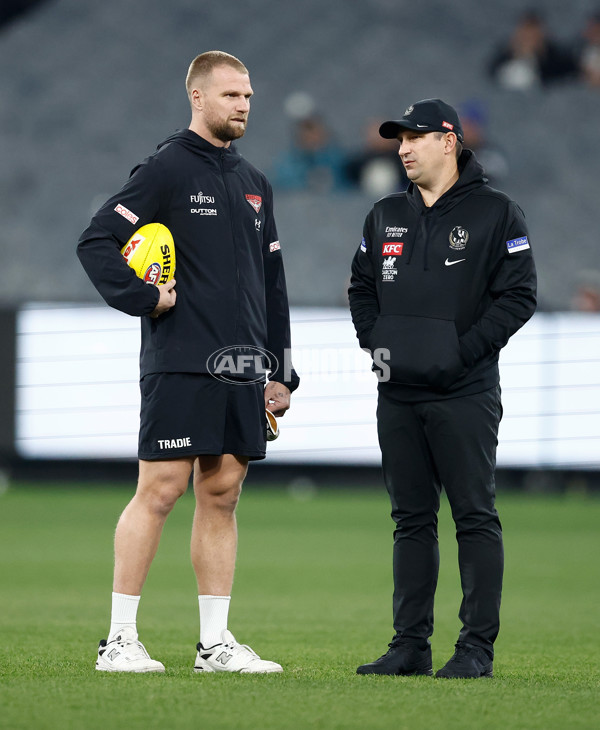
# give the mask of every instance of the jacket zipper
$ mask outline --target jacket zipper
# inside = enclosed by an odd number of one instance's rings
[[[421,244],[423,248],[423,263],[425,272],[429,270],[428,257],[428,246],[429,242],[428,237],[428,217],[428,211],[426,210],[422,212],[421,210],[417,231],[413,239],[406,261],[406,265],[410,265],[412,260],[413,254],[417,246]]]
[[[220,163],[221,173],[227,197],[229,210],[229,219],[232,238],[235,272],[236,284],[234,296],[236,297],[236,303],[234,323],[234,344],[237,344],[238,334],[238,328],[240,316],[241,297],[239,296],[240,278],[238,255],[233,216],[233,209],[231,196],[225,172],[225,167],[224,163],[225,155],[225,149],[221,149],[220,154]]]

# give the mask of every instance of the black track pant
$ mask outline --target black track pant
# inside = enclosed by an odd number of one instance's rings
[[[449,399],[416,403],[395,400],[392,385],[380,390],[377,413],[379,442],[382,452],[384,478],[392,506],[392,517],[396,525],[393,550],[394,596],[393,601],[394,627],[398,636],[423,641],[433,634],[433,610],[439,563],[437,520],[442,485],[446,491],[455,523],[463,598],[459,614],[463,625],[458,640],[481,646],[493,655],[493,643],[498,633],[503,571],[503,550],[501,526],[495,507],[495,462],[498,428],[502,413],[499,387],[478,394]]]

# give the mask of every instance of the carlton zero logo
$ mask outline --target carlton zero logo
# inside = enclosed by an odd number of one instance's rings
[[[382,267],[382,281],[387,282],[394,282],[398,271],[395,267],[396,257],[389,257],[384,259]]]
[[[388,242],[382,244],[382,255],[385,256],[398,255],[398,256],[402,255],[403,246],[403,242]]]
[[[279,364],[277,358],[266,349],[254,346],[227,346],[211,354],[206,362],[208,372],[219,381],[241,385],[265,381],[267,373],[277,371]]]

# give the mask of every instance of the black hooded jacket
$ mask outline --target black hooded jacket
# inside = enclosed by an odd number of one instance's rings
[[[269,376],[294,390],[300,382],[289,361],[290,335],[289,313],[283,264],[273,213],[272,189],[265,176],[237,153],[234,144],[228,148],[215,147],[187,128],[166,139],[155,153],[135,168],[126,184],[97,212],[79,240],[77,254],[90,279],[108,304],[128,314],[142,317],[141,376],[158,372],[209,373],[207,362],[212,354],[223,348],[239,346],[266,349],[275,356],[280,367]],[[175,306],[157,318],[149,318],[159,299],[158,288],[139,279],[120,254],[120,250],[137,229],[150,222],[163,223],[171,232],[175,241],[177,298]],[[249,364],[242,377],[253,379],[257,374]]]
[[[397,396],[410,402],[478,393],[499,383],[498,359],[500,350],[508,340],[533,314],[536,304],[536,273],[523,214],[519,206],[504,194],[489,187],[480,165],[470,150],[464,150],[458,162],[460,175],[456,183],[429,208],[425,206],[417,186],[411,183],[406,192],[390,195],[377,202],[366,218],[362,241],[353,259],[349,298],[352,317],[360,345],[373,353],[374,367],[382,379],[379,388],[392,388]]]

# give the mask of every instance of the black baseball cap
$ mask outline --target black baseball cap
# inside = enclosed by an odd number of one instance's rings
[[[462,143],[464,138],[462,127],[457,112],[453,107],[439,99],[428,99],[419,101],[408,107],[400,120],[385,121],[379,128],[380,136],[387,139],[396,139],[401,130],[406,129],[424,133],[437,131],[442,132],[452,132],[456,134],[458,140]]]

